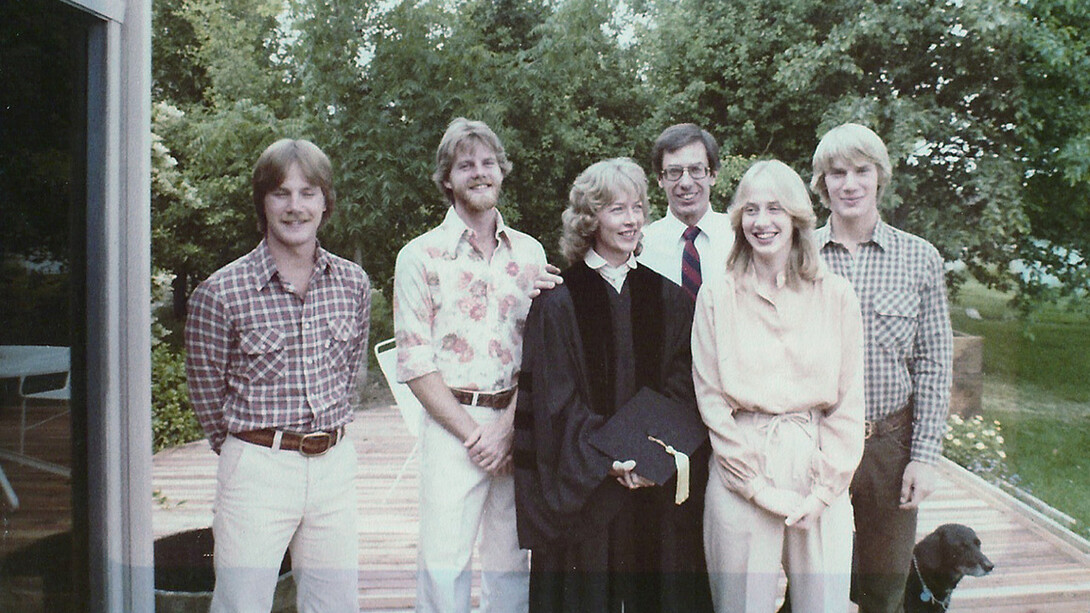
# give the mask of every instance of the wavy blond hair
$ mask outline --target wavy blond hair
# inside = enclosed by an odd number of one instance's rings
[[[560,242],[561,251],[570,265],[580,261],[594,245],[598,226],[597,213],[602,206],[614,202],[621,197],[632,196],[646,204],[647,188],[647,178],[642,168],[632,158],[620,157],[596,162],[583,171],[574,182],[569,195],[569,205],[562,214],[563,230]],[[638,243],[635,253],[639,253],[642,247]],[[646,222],[646,209],[644,209],[644,219]]]

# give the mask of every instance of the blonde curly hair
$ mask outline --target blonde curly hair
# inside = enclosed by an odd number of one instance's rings
[[[594,245],[598,226],[597,214],[602,205],[611,203],[622,197],[633,196],[641,202],[646,202],[648,181],[643,169],[631,158],[619,157],[597,162],[585,169],[575,180],[569,195],[569,205],[562,214],[563,230],[560,242],[560,248],[569,265],[581,261]],[[642,245],[637,245],[636,254],[640,252]],[[646,209],[644,215],[646,222]]]

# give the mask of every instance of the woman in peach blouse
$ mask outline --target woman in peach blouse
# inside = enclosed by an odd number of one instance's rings
[[[789,577],[792,610],[799,613],[834,613],[848,610],[853,524],[847,488],[863,451],[863,336],[859,303],[848,281],[825,270],[812,237],[816,215],[802,179],[785,164],[775,160],[756,162],[741,179],[729,212],[736,237],[724,276],[703,286],[697,300],[692,339],[694,381],[699,410],[709,430],[713,451],[704,518],[705,549],[716,612],[771,613],[775,608],[781,567]]]

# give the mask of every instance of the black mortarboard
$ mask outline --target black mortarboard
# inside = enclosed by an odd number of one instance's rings
[[[605,425],[590,435],[589,440],[592,445],[609,457],[619,461],[632,460],[636,462],[635,473],[660,485],[669,480],[676,473],[677,466],[674,456],[666,450],[666,445],[690,457],[707,438],[707,430],[697,411],[684,407],[677,402],[649,388],[643,387],[613,415]]]

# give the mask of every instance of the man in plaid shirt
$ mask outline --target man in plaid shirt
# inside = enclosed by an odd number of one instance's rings
[[[186,365],[191,403],[214,451],[219,455],[213,525],[216,580],[212,612],[271,611],[280,562],[290,548],[300,612],[354,612],[358,610],[358,532],[355,488],[356,454],[343,429],[352,418],[356,376],[366,352],[369,327],[370,285],[362,268],[321,248],[315,234],[333,212],[335,202],[330,161],[320,149],[309,141],[283,139],[266,148],[255,165],[252,183],[259,230],[265,235],[255,250],[212,274],[190,297],[186,330]]]
[[[865,353],[866,438],[864,455],[850,487],[856,528],[853,562],[852,599],[863,613],[901,611],[905,580],[911,568],[918,506],[936,487],[935,463],[940,458],[948,408],[952,365],[952,339],[941,254],[926,240],[889,226],[881,220],[877,205],[891,178],[891,164],[885,143],[871,130],[858,124],[844,124],[829,131],[821,140],[813,156],[813,177],[811,186],[831,212],[829,223],[815,232],[815,239],[830,270],[850,280],[860,299],[864,321]]]

